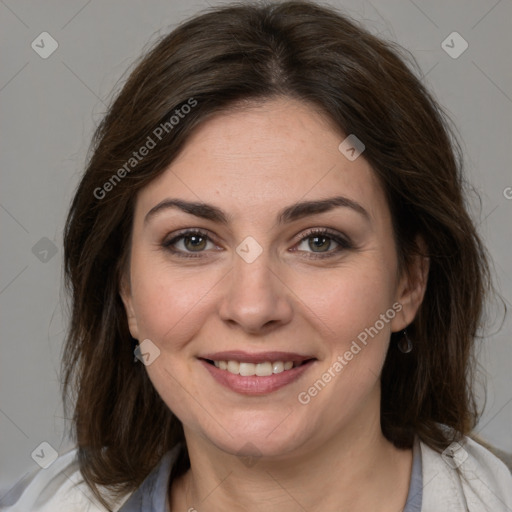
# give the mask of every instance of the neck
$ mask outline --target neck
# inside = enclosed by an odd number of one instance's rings
[[[407,498],[412,462],[412,450],[399,450],[383,437],[378,416],[372,423],[341,431],[328,442],[323,442],[313,449],[272,459],[260,458],[242,460],[217,448],[208,441],[190,432],[185,431],[191,466],[188,472],[172,484],[170,500],[172,510],[208,510],[212,512],[230,510],[261,511],[264,504],[273,509],[279,507],[280,512],[295,512],[302,509],[313,512],[328,510],[359,512],[371,510],[394,511],[403,509]]]

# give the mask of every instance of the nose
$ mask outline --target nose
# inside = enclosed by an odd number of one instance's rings
[[[264,331],[265,332],[286,324],[291,321],[293,313],[291,298],[293,294],[278,274],[278,270],[275,265],[272,269],[265,250],[255,261],[249,263],[239,256],[235,255],[232,272],[230,272],[219,310],[222,320],[232,326],[238,326],[246,332],[254,334]]]

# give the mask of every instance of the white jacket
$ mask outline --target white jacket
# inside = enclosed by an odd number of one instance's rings
[[[447,451],[441,455],[421,442],[423,495],[421,512],[512,512],[512,475],[504,463],[485,448],[466,436],[460,445],[455,445],[451,457]],[[10,491],[3,499],[0,510],[7,512],[106,512],[105,508],[99,505],[82,479],[75,456],[76,448],[59,457],[48,469],[36,471]],[[126,495],[118,501],[113,509],[116,512],[130,496]]]

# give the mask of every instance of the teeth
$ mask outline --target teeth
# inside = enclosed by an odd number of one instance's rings
[[[294,366],[294,362],[290,361],[284,362],[280,361],[274,362],[265,362],[256,364],[236,361],[214,361],[215,366],[220,369],[229,371],[231,373],[243,376],[268,376],[292,369]]]

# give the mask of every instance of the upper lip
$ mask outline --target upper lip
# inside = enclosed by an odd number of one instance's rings
[[[215,353],[205,354],[198,357],[201,359],[206,359],[214,361],[233,361],[253,363],[254,364],[266,362],[275,362],[280,361],[285,362],[289,361],[298,362],[302,362],[311,359],[315,359],[314,356],[308,355],[304,355],[295,353],[278,351],[273,351],[257,353],[250,353],[242,351],[224,351]]]

